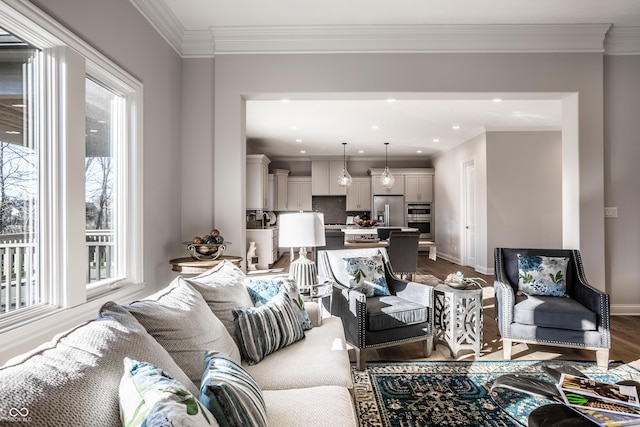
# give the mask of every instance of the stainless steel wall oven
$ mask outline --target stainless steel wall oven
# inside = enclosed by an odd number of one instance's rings
[[[421,239],[431,239],[433,235],[432,232],[432,203],[406,203],[406,223],[408,228],[415,228],[419,230]]]

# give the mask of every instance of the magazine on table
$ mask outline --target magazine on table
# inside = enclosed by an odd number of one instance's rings
[[[557,386],[564,403],[584,416],[601,426],[617,426],[640,425],[640,404],[636,387],[601,382],[569,374],[562,374]]]

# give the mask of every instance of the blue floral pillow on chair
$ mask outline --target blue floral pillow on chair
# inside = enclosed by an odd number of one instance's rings
[[[390,293],[386,280],[383,260],[381,255],[374,255],[376,256],[368,257],[344,258],[345,266],[349,279],[349,287],[363,293],[367,296],[388,296]]]
[[[518,261],[519,277],[518,288],[520,293],[528,295],[549,296],[557,296],[562,297],[566,296],[566,271],[569,258],[565,257],[529,256],[517,254]]]

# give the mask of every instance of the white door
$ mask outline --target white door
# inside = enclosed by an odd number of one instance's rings
[[[473,159],[463,163],[463,181],[462,179],[463,189],[462,195],[463,203],[462,209],[463,215],[463,251],[463,264],[472,267],[476,266],[477,249],[476,238],[476,214],[475,191],[475,169]]]

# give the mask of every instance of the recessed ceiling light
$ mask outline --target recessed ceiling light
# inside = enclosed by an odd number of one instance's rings
[[[387,101],[388,103],[392,103],[396,102],[396,99],[394,98],[388,98]]]
[[[300,152],[301,154],[305,154],[306,152],[306,150],[301,150]]]
[[[90,129],[89,132],[92,133],[96,133],[99,131],[95,129]]]
[[[291,130],[296,130],[298,129],[297,125],[293,125],[289,128],[291,128]]]
[[[417,150],[416,153],[420,154],[421,152],[422,154],[422,150]]]
[[[380,127],[378,127],[380,126],[375,124],[371,126],[371,129],[374,130],[379,130]]]
[[[458,130],[462,127],[459,125],[453,125],[452,128],[454,130]]]
[[[363,154],[364,152],[364,150],[359,150],[358,152],[359,154]]]
[[[439,138],[435,138],[434,137],[433,142],[438,142],[441,140]]]
[[[495,98],[494,97],[493,102],[502,102],[502,99],[500,98]]]
[[[282,100],[281,98],[281,102],[286,103],[290,102],[291,101],[287,98],[283,98]]]
[[[300,143],[302,142],[302,139],[299,138],[295,140],[295,142]]]

